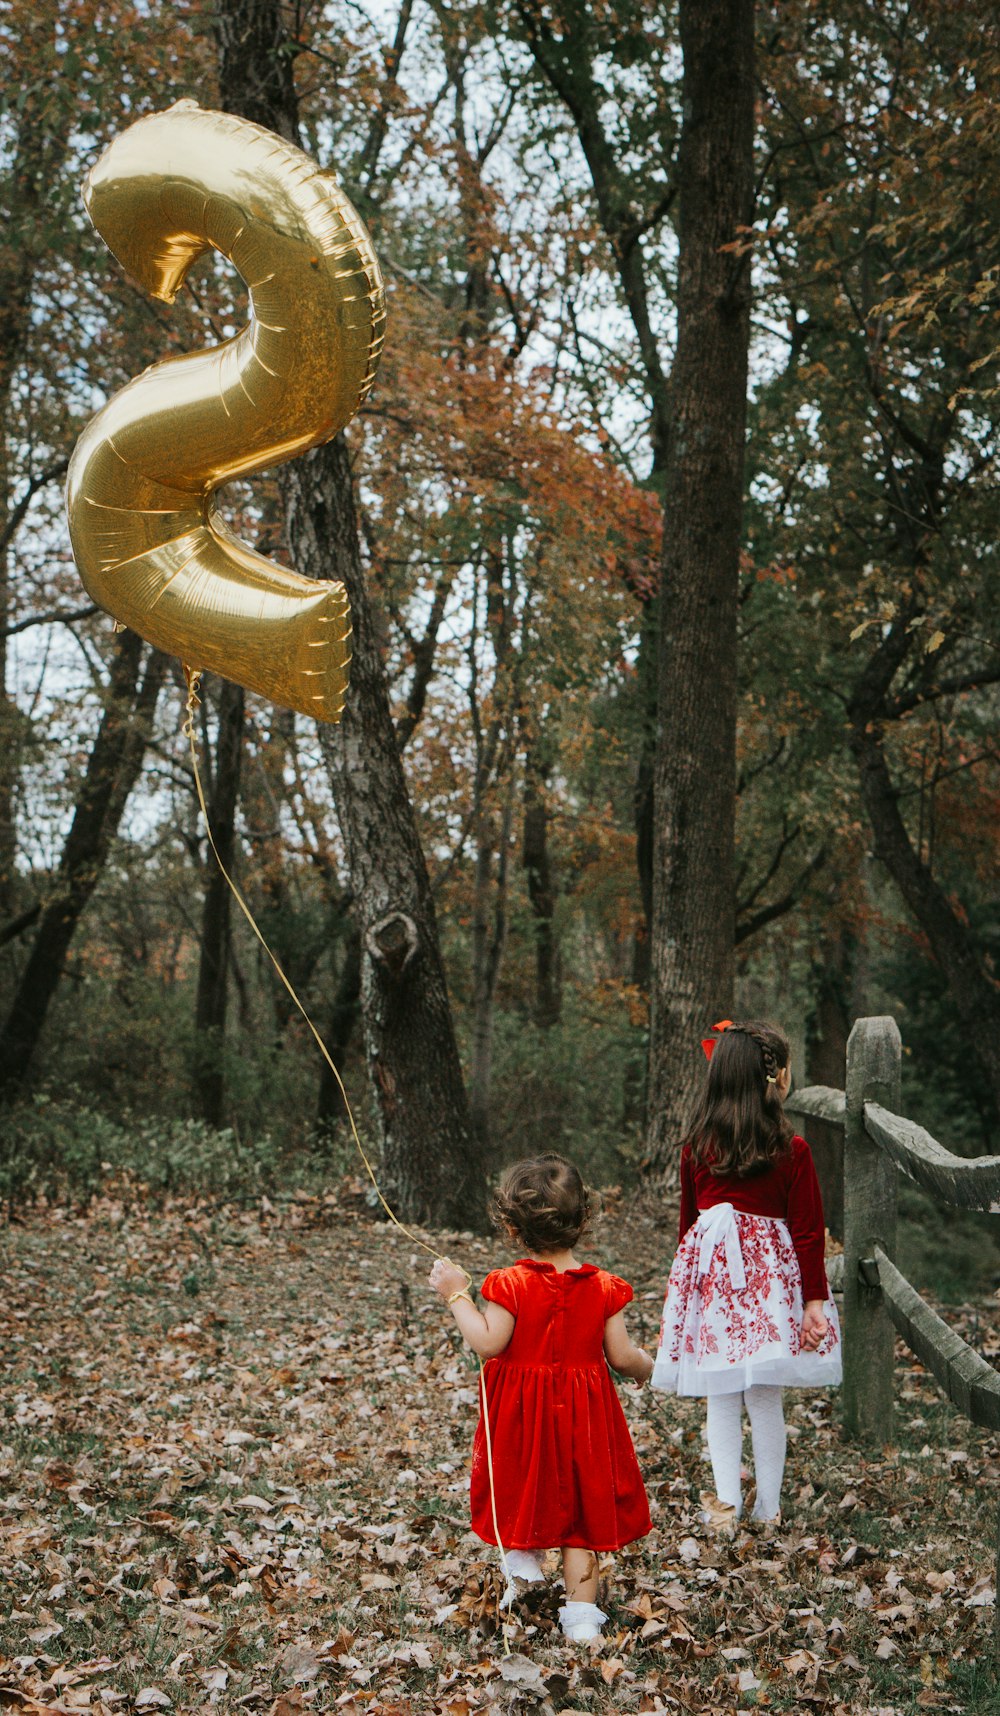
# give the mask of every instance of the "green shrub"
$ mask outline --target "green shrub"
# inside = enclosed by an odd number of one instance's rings
[[[111,1179],[126,1177],[155,1200],[174,1193],[230,1199],[251,1199],[284,1186],[319,1188],[345,1171],[348,1159],[337,1138],[322,1135],[292,1149],[281,1150],[268,1132],[244,1138],[231,1129],[217,1131],[198,1120],[156,1116],[112,1119],[70,1093],[57,1099],[42,1093],[4,1114],[0,1146],[0,1199],[11,1209],[40,1197],[87,1202]]]

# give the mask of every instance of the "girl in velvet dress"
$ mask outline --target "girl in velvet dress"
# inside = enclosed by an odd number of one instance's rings
[[[651,1530],[648,1506],[628,1428],[608,1372],[609,1363],[619,1374],[644,1382],[653,1370],[651,1356],[630,1342],[622,1309],[634,1296],[628,1283],[576,1258],[573,1251],[588,1218],[588,1199],[578,1170],[561,1156],[549,1154],[515,1165],[505,1176],[491,1211],[498,1226],[527,1253],[516,1265],[489,1273],[481,1289],[485,1307],[480,1311],[465,1288],[465,1273],[442,1259],[434,1264],[429,1282],[450,1306],[466,1343],[484,1360],[483,1384],[492,1450],[492,1490],[482,1410],[474,1441],[471,1480],[472,1529],[487,1543],[500,1543],[508,1575],[532,1581],[542,1579],[540,1556],[549,1547],[561,1548],[566,1601],[560,1612],[561,1629],[570,1640],[597,1638],[606,1616],[598,1606],[598,1553],[616,1550]]]
[[[671,1268],[652,1386],[672,1393],[706,1396],[708,1444],[717,1494],[703,1498],[707,1523],[730,1530],[742,1513],[741,1466],[744,1408],[750,1421],[756,1483],[755,1520],[777,1522],[786,1445],[782,1390],[787,1385],[813,1387],[840,1383],[841,1363],[839,1325],[825,1276],[823,1205],[809,1145],[793,1131],[782,1106],[790,1085],[789,1045],[780,1031],[763,1023],[723,1021],[702,1045],[709,1060],[707,1087],[681,1155],[680,1243]]]

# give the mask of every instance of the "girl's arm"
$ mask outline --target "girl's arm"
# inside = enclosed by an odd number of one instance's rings
[[[813,1159],[807,1142],[798,1138],[793,1141],[793,1155],[787,1205],[787,1223],[799,1265],[804,1303],[824,1303],[828,1292],[824,1261],[825,1231],[822,1199]]]
[[[642,1383],[648,1380],[654,1367],[652,1358],[645,1350],[635,1345],[627,1333],[623,1311],[618,1311],[606,1320],[604,1336],[604,1352],[610,1366],[618,1373]]]
[[[444,1259],[437,1259],[430,1272],[429,1283],[449,1305],[456,1323],[467,1345],[482,1359],[498,1356],[506,1349],[513,1333],[515,1318],[510,1311],[490,1301],[485,1301],[485,1310],[481,1311],[473,1304],[468,1292],[466,1273]]]

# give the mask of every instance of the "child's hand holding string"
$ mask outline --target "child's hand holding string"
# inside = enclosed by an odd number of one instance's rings
[[[484,1311],[476,1308],[469,1290],[469,1275],[447,1259],[437,1259],[429,1274],[429,1285],[447,1302],[463,1337],[469,1347],[482,1359],[497,1356],[509,1343],[514,1327],[514,1316],[498,1304],[486,1301]]]
[[[464,1294],[468,1295],[469,1279],[467,1272],[452,1263],[449,1259],[440,1258],[435,1261],[429,1275],[429,1285],[449,1303],[453,1296]]]

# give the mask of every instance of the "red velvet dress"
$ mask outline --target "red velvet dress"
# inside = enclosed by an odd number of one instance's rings
[[[650,1531],[648,1504],[630,1435],[603,1353],[604,1323],[633,1298],[629,1284],[589,1264],[560,1273],[550,1263],[528,1259],[488,1275],[481,1295],[510,1311],[516,1320],[508,1348],[483,1366],[492,1447],[494,1484],[500,1541],[506,1549],[535,1550],[572,1545],[610,1552]],[[471,1479],[471,1527],[485,1542],[496,1543],[482,1411],[474,1440]]]

